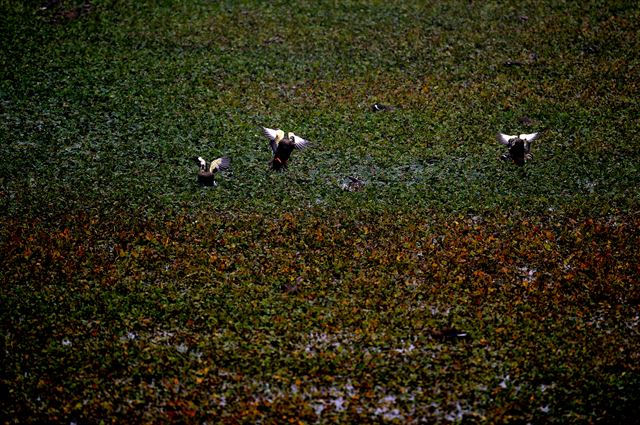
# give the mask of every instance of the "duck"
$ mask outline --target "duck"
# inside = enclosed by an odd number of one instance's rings
[[[290,156],[294,149],[305,149],[311,143],[307,140],[298,136],[292,132],[288,132],[285,137],[284,131],[280,129],[274,129],[262,127],[264,135],[269,139],[269,143],[274,156],[270,164],[270,168],[275,171],[280,171],[286,169]]]
[[[498,133],[497,138],[498,142],[508,147],[508,153],[502,154],[501,159],[505,161],[510,161],[519,166],[523,166],[527,160],[533,159],[530,152],[531,148],[531,142],[535,140],[540,136],[540,132],[535,133],[515,135],[509,135],[501,133]]]
[[[224,171],[230,167],[230,159],[227,157],[221,157],[211,161],[210,165],[207,168],[207,164],[206,160],[201,157],[198,157],[197,160],[199,163],[199,169],[197,177],[197,182],[204,186],[216,186],[217,184],[214,179],[214,175],[219,171]]]
[[[342,189],[346,191],[353,192],[362,190],[365,184],[365,182],[361,179],[357,177],[351,176],[347,176],[348,182],[344,181],[341,186]]]
[[[395,107],[375,102],[371,107],[372,112],[379,112],[392,111],[396,108]]]
[[[432,328],[430,331],[431,336],[435,339],[445,340],[452,339],[462,339],[470,337],[468,333],[459,329],[455,327],[448,326],[438,329]]]

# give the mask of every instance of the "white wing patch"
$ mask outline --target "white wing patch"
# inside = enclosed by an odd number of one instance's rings
[[[509,145],[509,140],[518,136],[512,135],[507,135],[502,133],[498,133],[497,138],[497,139],[501,144],[505,145]]]
[[[280,129],[274,129],[263,127],[262,126],[264,135],[269,139],[269,143],[272,150],[275,155],[279,142],[284,138],[284,132]]]
[[[271,140],[275,140],[278,132],[279,131],[274,129],[263,127],[262,126],[264,135]]]
[[[298,136],[292,133],[291,132],[291,136],[292,134],[295,145],[295,147],[299,149],[303,149],[307,147],[310,143],[309,141]]]
[[[210,166],[209,171],[213,173],[215,171],[219,170],[221,171],[226,169],[230,166],[230,162],[229,158],[225,157],[221,157],[211,162]]]
[[[530,142],[538,138],[540,133],[538,132],[534,133],[528,134],[520,134],[519,137],[521,139]]]

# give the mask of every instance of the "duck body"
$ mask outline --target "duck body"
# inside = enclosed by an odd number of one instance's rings
[[[371,107],[371,111],[374,112],[381,112],[392,111],[396,108],[395,107],[375,102]]]
[[[274,152],[273,151],[274,156],[272,160],[270,165],[272,170],[279,171],[287,168],[287,164],[292,152],[296,148],[295,143],[285,139],[278,143],[276,148]]]
[[[508,153],[502,155],[501,160],[510,161],[519,166],[524,166],[527,160],[532,159],[531,150],[531,142],[539,137],[540,133],[536,133],[515,135],[507,135],[502,133],[498,133],[497,138],[500,143],[508,147]]]
[[[263,133],[269,140],[269,144],[273,153],[273,157],[270,163],[270,168],[275,171],[281,171],[286,169],[292,152],[296,149],[303,149],[307,147],[310,142],[290,132],[285,136],[284,130],[278,129],[272,129],[263,127]]]
[[[341,186],[343,190],[351,192],[354,192],[362,190],[364,188],[365,182],[361,179],[357,177],[350,176],[346,176],[348,181],[343,182],[342,186]]]
[[[202,157],[198,157],[199,167],[197,178],[198,183],[204,186],[216,186],[217,184],[215,181],[214,177],[217,172],[225,170],[229,168],[230,164],[230,159],[227,157],[221,157],[214,160],[207,167],[207,162]]]
[[[454,327],[445,327],[440,329],[431,329],[431,334],[433,338],[442,340],[459,339],[463,339],[469,337],[468,333],[460,330]]]

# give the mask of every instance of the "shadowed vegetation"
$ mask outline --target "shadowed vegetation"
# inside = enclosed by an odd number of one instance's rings
[[[356,2],[64,1],[0,2],[0,416],[5,422],[258,423],[476,422],[481,423],[625,423],[639,416],[640,235],[638,166],[640,10],[636,2]],[[293,155],[285,173],[269,172],[271,152],[260,126],[287,129],[310,140],[313,147]],[[532,145],[533,159],[521,168],[498,159],[505,150],[495,139],[497,131],[512,134],[544,132]],[[197,158],[231,157],[231,169],[216,175],[217,187],[197,184]],[[443,337],[450,326],[468,333],[467,338]],[[359,179],[358,191],[344,190],[349,175]],[[395,108],[373,113],[375,101]]]

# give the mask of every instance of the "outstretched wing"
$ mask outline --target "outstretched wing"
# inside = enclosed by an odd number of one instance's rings
[[[294,134],[293,133],[293,138],[294,144],[297,149],[303,149],[307,147],[310,143],[309,141],[298,136]]]
[[[519,138],[528,142],[530,142],[538,138],[540,134],[540,132],[535,132],[537,133],[525,134],[521,134],[520,133]]]
[[[509,145],[509,140],[518,136],[514,136],[503,134],[504,133],[499,133],[498,132],[497,137],[498,142],[504,145]]]
[[[222,171],[228,169],[230,165],[230,159],[227,157],[221,157],[217,159],[213,161],[212,160],[209,170],[211,172]]]
[[[201,170],[204,170],[206,167],[206,161],[201,157],[197,157],[197,161],[199,162],[199,166]]]
[[[278,145],[280,141],[284,136],[284,132],[279,129],[274,129],[262,127],[264,135],[269,139],[269,143],[273,153],[275,155]]]
[[[270,140],[273,141],[276,139],[277,131],[277,130],[269,128],[263,127],[262,127],[264,135]]]

